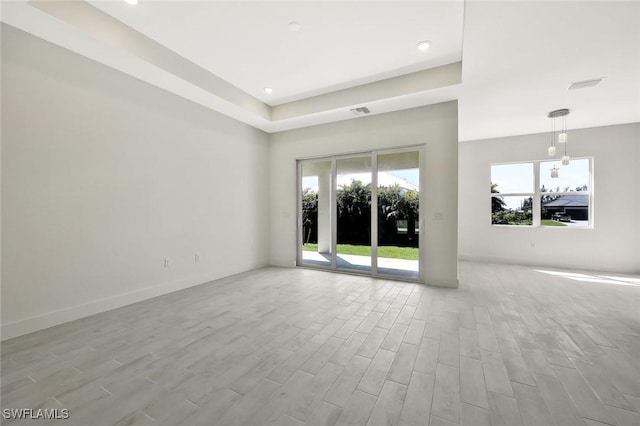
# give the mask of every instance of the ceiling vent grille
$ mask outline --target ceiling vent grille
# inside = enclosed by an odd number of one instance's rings
[[[370,109],[367,107],[357,107],[359,108],[355,108],[351,109],[351,112],[355,115],[360,116],[371,113]]]
[[[602,77],[596,79],[574,82],[569,86],[568,90],[575,90],[587,88],[592,87],[594,87],[600,84],[606,77]]]

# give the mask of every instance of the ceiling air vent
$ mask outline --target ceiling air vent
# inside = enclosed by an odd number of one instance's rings
[[[371,112],[368,107],[357,107],[359,108],[355,108],[351,109],[351,111],[354,115],[361,116],[367,114],[368,114]]]
[[[600,84],[606,77],[602,77],[596,79],[574,82],[569,86],[568,90],[574,90],[587,88],[592,87],[594,87]]]

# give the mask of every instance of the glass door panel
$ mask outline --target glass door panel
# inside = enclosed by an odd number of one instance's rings
[[[369,272],[371,271],[371,189],[372,167],[371,155],[359,157],[336,159],[336,244],[336,269],[342,269]]]
[[[419,236],[420,230],[419,223],[419,151],[379,154],[377,158],[377,192],[378,218],[377,273],[382,274],[418,278],[419,274]]]
[[[331,160],[324,160],[320,161],[301,161],[301,168],[301,224],[300,259],[303,265],[310,266],[331,267],[331,188]]]

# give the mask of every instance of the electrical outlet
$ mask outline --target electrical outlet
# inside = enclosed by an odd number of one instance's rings
[[[164,259],[164,266],[165,268],[169,268],[170,264],[170,263],[169,259]]]
[[[194,259],[196,263],[200,262],[200,255],[199,253],[195,253]]]
[[[435,212],[434,215],[434,219],[437,220],[443,220],[443,212]]]

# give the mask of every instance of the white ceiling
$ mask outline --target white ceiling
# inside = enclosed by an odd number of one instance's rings
[[[453,62],[459,61],[462,55],[463,1],[433,2],[241,2],[166,2],[141,0],[137,6],[131,7],[123,1],[90,1],[93,5],[269,105],[274,105]],[[414,48],[421,40],[433,40],[432,48],[424,53]],[[298,22],[301,27],[299,31],[289,31],[289,22]],[[265,94],[264,87],[273,87],[272,95]]]
[[[640,2],[588,1],[514,2],[472,2],[466,4],[462,85],[459,110],[460,140],[467,140],[550,131],[550,123],[546,113],[556,109],[567,108],[571,110],[568,120],[569,128],[584,128],[640,121]],[[567,90],[571,82],[587,80],[604,76],[608,77],[597,87],[572,91]]]
[[[569,125],[572,129],[640,121],[640,2],[557,1],[553,2],[492,1],[332,2],[291,1],[225,2],[140,1],[135,7],[115,0],[84,3],[2,2],[2,18],[4,22],[254,126],[269,132],[355,118],[349,111],[354,106],[368,105],[374,114],[459,99],[459,140],[469,140],[548,131],[547,111],[570,107]],[[568,83],[604,76],[608,78],[596,88],[568,92]],[[425,38],[434,42],[427,52],[416,51],[415,44]],[[291,32],[286,25],[293,21],[301,23],[301,31]],[[270,96],[263,91],[267,85],[275,90]],[[462,74],[458,63],[462,58]]]

